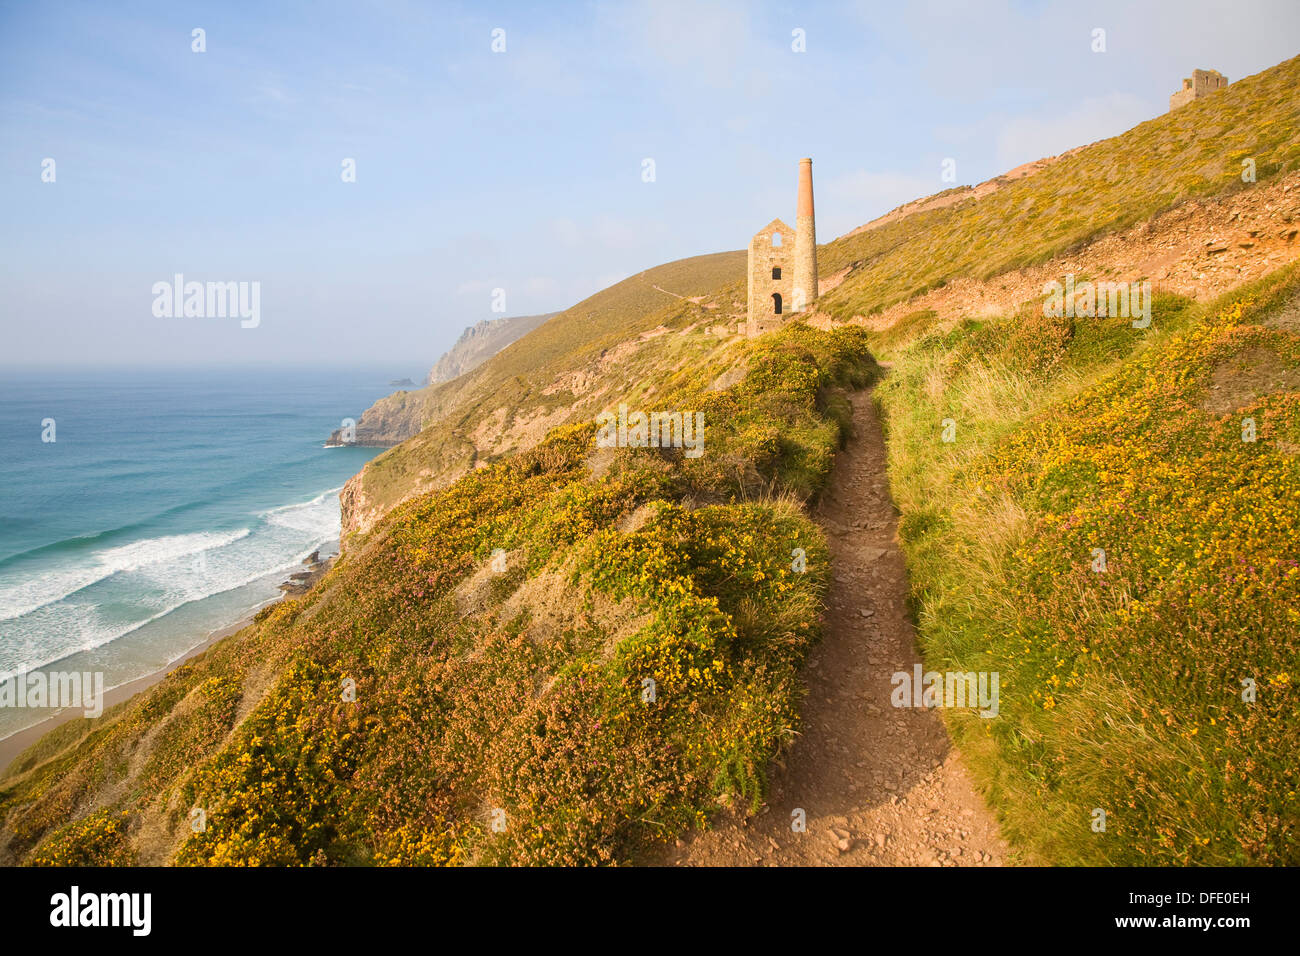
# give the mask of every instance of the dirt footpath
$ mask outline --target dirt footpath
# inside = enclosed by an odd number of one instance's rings
[[[804,677],[810,693],[803,707],[804,725],[783,767],[775,767],[767,807],[750,821],[725,815],[711,831],[694,834],[668,851],[662,863],[687,866],[828,865],[911,866],[1002,865],[1008,853],[993,817],[973,787],[936,711],[891,707],[891,674],[918,664],[913,627],[906,610],[906,574],[896,538],[897,521],[887,488],[883,434],[869,391],[853,395],[855,433],[836,461],[829,490],[816,516],[828,535],[834,571],[823,640],[811,653]],[[806,816],[806,832],[793,832],[791,814],[800,808]]]

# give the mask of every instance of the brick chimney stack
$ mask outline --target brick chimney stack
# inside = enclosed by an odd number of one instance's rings
[[[799,164],[796,228],[793,270],[792,311],[801,312],[809,310],[818,293],[815,229],[811,158],[802,158]]]

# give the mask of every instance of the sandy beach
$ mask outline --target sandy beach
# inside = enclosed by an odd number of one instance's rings
[[[253,621],[251,616],[236,624],[215,632],[200,644],[159,670],[105,691],[103,705],[105,711],[162,680],[164,676],[187,661],[197,656],[223,638],[235,633]],[[0,740],[0,775],[4,774],[10,763],[20,754],[52,729],[71,720],[87,720],[79,708],[65,708],[39,723]]]
[[[256,610],[236,623],[213,632],[201,643],[158,670],[104,691],[103,707],[105,711],[161,681],[171,671],[199,655],[224,638],[234,634],[253,622]],[[64,708],[38,723],[15,733],[0,740],[0,778],[4,775],[11,762],[25,750],[51,730],[71,720],[87,720],[79,708]],[[330,569],[334,557],[320,560],[317,552],[305,563],[307,569],[293,572],[281,586],[282,596],[266,603],[270,604],[286,596],[294,596],[305,592]]]

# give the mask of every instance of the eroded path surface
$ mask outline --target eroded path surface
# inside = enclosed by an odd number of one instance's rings
[[[854,435],[837,458],[829,489],[817,515],[829,538],[834,571],[823,640],[811,653],[804,677],[809,690],[802,731],[783,766],[775,769],[766,808],[752,820],[724,816],[711,831],[691,835],[664,856],[668,865],[725,866],[766,865],[1002,865],[1008,853],[993,817],[973,787],[936,711],[891,707],[891,674],[918,664],[913,627],[906,610],[906,574],[896,538],[897,521],[887,488],[883,434],[869,391],[853,395]],[[799,807],[806,813],[806,833],[792,832],[791,813]]]

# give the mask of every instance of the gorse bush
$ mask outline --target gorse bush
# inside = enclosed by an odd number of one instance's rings
[[[128,840],[129,814],[101,810],[67,824],[57,830],[46,840],[39,851],[32,854],[28,861],[32,866],[59,866],[78,867],[103,865],[130,866],[137,862]]]

